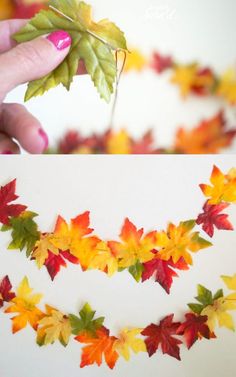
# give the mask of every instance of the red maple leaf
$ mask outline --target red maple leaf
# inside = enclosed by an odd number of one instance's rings
[[[16,179],[15,179],[6,185],[0,188],[0,222],[8,226],[10,217],[18,217],[27,207],[23,205],[17,204],[8,204],[16,200],[19,197],[15,194],[16,186]]]
[[[164,56],[156,52],[154,52],[152,59],[151,67],[159,74],[172,67],[174,63],[173,60],[171,56]]]
[[[154,152],[153,143],[154,145],[154,138],[152,130],[151,130],[147,132],[146,132],[142,138],[140,140],[136,141],[132,140],[132,154],[153,154]]]
[[[11,292],[12,286],[11,284],[8,276],[5,276],[0,283],[0,308],[3,307],[4,302],[9,302],[15,297],[15,293]]]
[[[229,207],[229,203],[221,203],[216,205],[212,205],[207,202],[206,202],[203,208],[204,212],[199,215],[196,221],[197,224],[200,225],[202,224],[202,229],[211,237],[213,237],[214,233],[214,227],[215,227],[220,230],[233,230],[233,226],[228,219],[228,215],[219,213],[228,207]]]
[[[178,275],[174,269],[185,270],[189,268],[183,258],[182,258],[175,264],[172,259],[172,258],[168,261],[160,260],[162,259],[158,258],[158,254],[157,253],[157,257],[152,260],[147,262],[143,264],[144,269],[142,275],[142,282],[143,282],[149,279],[153,276],[155,277],[155,281],[159,283],[165,290],[168,294],[170,293],[170,289],[172,285],[173,281],[173,277],[178,277]]]
[[[185,316],[186,321],[180,325],[176,332],[179,335],[184,335],[186,342],[187,348],[190,349],[197,340],[202,338],[203,337],[207,339],[209,339],[215,337],[215,335],[211,333],[210,329],[206,323],[209,317],[205,316],[197,315],[193,313],[186,313]]]
[[[174,314],[166,316],[163,320],[161,320],[159,325],[153,324],[149,325],[143,330],[141,334],[146,337],[145,342],[149,356],[150,357],[156,352],[159,347],[161,347],[163,354],[167,354],[179,360],[180,360],[180,350],[179,346],[183,342],[172,336],[177,334],[177,330],[181,324],[178,322],[173,322]]]
[[[45,8],[45,4],[41,3],[30,4],[26,4],[25,0],[15,0],[15,7],[14,11],[13,18],[20,19],[24,19],[31,18],[42,9]]]
[[[79,260],[75,257],[68,252],[70,251],[60,251],[60,254],[58,255],[53,254],[52,252],[48,250],[48,257],[46,261],[45,260],[45,265],[52,280],[54,280],[55,276],[60,272],[61,267],[67,267],[65,260],[67,260],[70,262],[74,264],[79,264]]]

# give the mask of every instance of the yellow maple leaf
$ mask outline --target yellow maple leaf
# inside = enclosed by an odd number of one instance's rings
[[[225,176],[218,167],[214,166],[213,169],[211,176],[210,181],[212,185],[201,184],[200,187],[205,196],[209,198],[208,202],[210,203],[208,204],[218,204],[221,202],[236,203],[236,179],[228,179],[226,174]]]
[[[108,135],[107,142],[107,153],[110,154],[131,154],[131,146],[132,148],[130,136],[128,134],[125,130],[120,130],[122,131],[116,132],[118,133],[112,132]]]
[[[56,341],[59,340],[63,346],[67,346],[71,335],[72,331],[69,318],[62,313],[56,309],[47,305],[46,306],[46,314],[44,318],[40,320],[38,324],[37,335],[37,342],[40,346],[45,345],[52,344]]]
[[[127,361],[131,360],[130,359],[130,352],[131,350],[136,354],[140,352],[146,352],[146,346],[144,340],[136,337],[140,334],[143,329],[137,328],[130,329],[126,328],[121,331],[121,332],[118,339],[115,341],[113,349],[119,354]]]
[[[5,313],[20,313],[11,319],[13,323],[12,328],[14,334],[27,326],[28,322],[35,331],[37,329],[39,320],[44,316],[43,312],[36,307],[36,306],[40,301],[43,295],[39,294],[32,294],[32,289],[29,284],[27,277],[25,277],[20,284],[17,290],[16,297],[12,300],[12,304],[7,308],[6,307]]]
[[[198,68],[199,68],[197,64],[192,64],[188,65],[177,65],[174,67],[174,71],[172,76],[171,78],[171,82],[178,85],[180,88],[181,94],[184,98],[185,97],[191,92],[191,89],[194,85],[196,79]]]
[[[139,49],[135,48],[130,50],[132,51],[131,52],[127,54],[126,61],[124,69],[125,72],[136,71],[140,72],[141,71],[147,66],[148,62],[147,58],[144,55]]]
[[[1,0],[0,5],[0,20],[10,19],[12,17],[14,9],[14,5],[12,0]]]
[[[208,319],[207,323],[211,331],[214,332],[214,330],[217,324],[218,323],[220,327],[225,327],[229,329],[234,331],[235,327],[234,326],[234,322],[231,314],[228,313],[229,310],[236,310],[236,298],[234,299],[233,299],[228,296],[224,297],[222,297],[214,301],[213,305],[208,306],[202,310],[201,315],[205,315],[209,318]]]
[[[183,258],[187,264],[192,264],[192,258],[190,252],[197,252],[202,249],[212,246],[212,244],[199,236],[199,232],[192,232],[192,230],[196,224],[194,220],[189,220],[191,221],[182,222],[177,226],[171,223],[168,225],[167,232],[164,231],[159,233],[158,232],[156,244],[160,249],[158,254],[162,260],[168,260],[172,258],[174,263],[178,263],[179,259]]]
[[[218,84],[217,94],[223,96],[227,102],[228,101],[231,105],[236,105],[236,74],[235,69],[231,68],[230,67],[223,75],[219,80],[219,86]]]
[[[99,269],[99,270],[107,272],[108,276],[112,276],[118,269],[118,261],[117,257],[113,251],[111,249],[106,242],[102,242],[98,243],[95,250],[94,251],[94,255],[89,266],[89,268]]]
[[[235,290],[236,292],[236,274],[232,275],[234,276],[228,276],[222,275],[221,277],[224,282],[229,290]]]
[[[152,252],[155,247],[156,243],[156,232],[151,232],[144,236],[143,235],[143,229],[138,230],[133,223],[126,219],[121,232],[120,237],[123,242],[109,241],[108,244],[112,251],[117,257],[119,261],[118,263],[119,267],[124,268],[129,267],[134,265],[138,262],[144,263],[153,259],[153,254]]]
[[[50,250],[54,255],[59,255],[59,248],[55,247],[52,241],[54,240],[54,235],[52,234],[41,234],[40,238],[41,239],[36,242],[34,251],[33,252],[31,257],[35,259],[38,266],[40,269],[44,264],[48,256]]]

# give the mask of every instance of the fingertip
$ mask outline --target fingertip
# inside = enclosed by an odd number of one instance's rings
[[[32,154],[43,154],[47,149],[49,144],[49,140],[47,135],[43,129],[41,128],[35,128],[31,127],[29,130],[27,135],[24,140],[24,144],[23,146],[26,151]]]

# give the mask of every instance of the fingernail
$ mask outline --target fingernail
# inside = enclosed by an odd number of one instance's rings
[[[72,41],[70,34],[64,31],[56,31],[47,36],[47,38],[48,40],[53,43],[56,48],[60,51],[65,49],[71,45]]]
[[[43,129],[39,129],[39,130],[38,132],[44,143],[44,150],[46,150],[48,148],[49,142],[47,134],[45,133]]]
[[[14,154],[13,153],[13,152],[9,150],[3,150],[5,151],[1,152],[1,154],[8,155]]]

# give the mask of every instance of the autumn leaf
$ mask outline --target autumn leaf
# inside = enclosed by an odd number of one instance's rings
[[[99,367],[101,365],[104,357],[106,362],[110,369],[113,369],[118,359],[119,355],[114,349],[114,345],[117,338],[113,336],[110,336],[109,330],[103,327],[96,331],[96,337],[92,337],[90,334],[86,333],[79,335],[75,338],[78,342],[88,344],[82,348],[82,358],[80,366],[82,368],[86,366],[92,365],[96,363]]]
[[[77,72],[80,59],[83,59],[88,73],[89,73],[102,98],[109,102],[112,93],[117,71],[113,49],[127,49],[124,35],[117,26],[106,19],[96,23],[92,19],[92,11],[91,7],[82,1],[76,0],[69,1],[65,0],[53,0],[49,3],[60,12],[70,18],[63,17],[54,10],[43,10],[39,13],[24,27],[17,33],[14,37],[17,42],[23,42],[31,40],[39,36],[47,34],[57,30],[64,30],[68,32],[72,39],[72,45],[69,53],[64,61],[53,72],[42,78],[29,83],[25,98],[26,101],[34,96],[41,95],[46,91],[62,83],[69,91],[74,76]]]
[[[29,257],[34,248],[37,241],[40,237],[40,234],[38,230],[38,227],[34,220],[37,215],[38,214],[28,211],[21,213],[20,217],[15,217],[11,218],[10,223],[11,227],[3,226],[1,230],[6,231],[11,230],[12,240],[8,247],[9,250],[13,250],[18,249],[21,251],[25,248],[27,257]]]
[[[229,204],[225,203],[220,203],[216,205],[212,205],[207,202],[206,202],[203,208],[204,212],[199,215],[196,221],[197,224],[200,225],[202,224],[202,229],[211,237],[213,237],[214,233],[214,227],[215,227],[220,230],[233,230],[233,226],[232,225],[228,219],[228,215],[226,214],[221,214],[220,212],[229,207]]]
[[[4,304],[4,302],[8,302],[12,301],[15,297],[15,293],[11,291],[12,287],[11,283],[8,276],[5,276],[0,282],[0,308],[2,308]]]
[[[141,72],[148,64],[148,60],[140,50],[136,48],[130,48],[131,52],[127,54],[124,70],[125,72],[136,71]]]
[[[235,70],[234,68],[230,68],[224,73],[222,77],[219,78],[219,81],[217,89],[217,94],[221,96],[228,102],[232,105],[236,105],[236,75]]]
[[[106,148],[108,154],[129,154],[131,153],[132,143],[129,135],[126,130],[122,130],[120,131],[115,133],[113,132],[108,135],[107,140],[107,144]]]
[[[156,246],[160,248],[159,253],[160,258],[167,261],[171,258],[175,264],[182,258],[184,259],[187,264],[192,264],[192,258],[190,252],[197,252],[202,249],[203,249],[213,245],[210,242],[204,239],[199,236],[199,232],[192,232],[192,231],[196,224],[194,220],[190,220],[188,221],[182,222],[177,226],[171,223],[168,225],[167,232],[163,231],[163,232],[158,233],[157,237]]]
[[[90,264],[89,263],[89,268],[94,269],[98,269],[105,272],[110,276],[111,276],[118,271],[118,262],[117,258],[115,254],[110,248],[107,243],[102,241],[103,242],[98,243],[94,251],[94,256]]]
[[[13,0],[14,4],[15,3],[14,7],[13,18],[18,19],[25,19],[29,18],[33,16],[38,12],[45,7],[45,2],[46,4],[47,0]]]
[[[236,274],[232,275],[234,276],[228,276],[222,275],[221,277],[224,282],[229,290],[231,290],[236,291]]]
[[[187,154],[214,154],[219,153],[222,148],[229,147],[232,143],[236,135],[236,128],[227,130],[227,124],[223,112],[219,112],[216,116],[207,120],[202,121],[199,125],[194,128],[190,130],[186,129],[182,127],[178,129],[175,138],[174,146],[174,150],[178,153]]]
[[[69,251],[60,251],[58,255],[56,255],[50,251],[49,250],[47,259],[46,259],[44,264],[47,269],[50,276],[52,280],[53,281],[56,276],[60,271],[62,266],[63,267],[67,268],[66,260],[74,264],[79,264],[79,260],[68,252]]]
[[[188,304],[188,307],[195,313],[199,315],[202,314],[203,309],[210,305],[213,305],[214,301],[218,299],[223,297],[223,290],[221,289],[217,291],[213,296],[213,293],[212,292],[202,285],[199,284],[197,288],[198,294],[199,295],[194,298],[198,301],[197,305],[196,303],[192,303]]]
[[[200,187],[204,195],[209,198],[208,203],[213,205],[221,203],[221,202],[234,203],[236,202],[236,179],[228,180],[227,177],[221,171],[218,167],[214,166],[212,172],[211,176],[210,181],[212,185],[200,184]]]
[[[68,317],[58,310],[50,306],[46,305],[46,315],[38,322],[37,335],[37,343],[39,346],[51,344],[55,343],[58,340],[65,348],[69,341],[71,334],[71,327],[70,322]]]
[[[168,294],[170,293],[170,289],[172,285],[173,281],[173,277],[178,277],[178,275],[174,269],[186,270],[189,268],[183,258],[179,259],[178,263],[173,263],[173,260],[171,259],[167,261],[160,259],[160,258],[157,252],[155,256],[152,261],[150,261],[143,264],[144,269],[142,275],[142,282],[143,282],[149,279],[153,276],[154,276],[156,282],[158,282],[165,290]]]
[[[43,234],[41,232],[40,236],[40,240],[36,241],[34,250],[32,254],[32,259],[35,259],[36,262],[38,267],[40,268],[44,265],[46,260],[48,259],[49,253],[50,252],[54,254],[55,255],[59,255],[60,251],[57,247],[55,247],[51,241],[54,237],[54,235],[52,234],[47,234],[49,233]]]
[[[153,145],[154,145],[154,138],[152,130],[150,130],[146,132],[141,139],[137,140],[132,140],[132,149],[131,154],[152,154],[156,153],[156,150]]]
[[[159,52],[154,52],[152,57],[151,66],[155,71],[159,74],[172,67],[174,64],[173,60],[171,56],[164,56],[158,53]]]
[[[72,314],[69,315],[69,318],[72,329],[72,333],[75,335],[80,335],[83,333],[87,333],[91,335],[92,336],[96,337],[96,331],[102,327],[104,321],[104,317],[101,317],[94,319],[96,312],[92,310],[92,309],[88,303],[86,303],[79,313],[80,317],[76,316]]]
[[[17,290],[16,297],[12,299],[10,306],[6,308],[5,313],[19,313],[12,318],[12,328],[13,334],[21,330],[26,327],[28,322],[34,330],[37,330],[38,322],[44,317],[44,313],[35,306],[41,301],[42,295],[40,294],[32,294],[32,288],[30,288],[29,283],[27,277],[25,277],[20,284]]]
[[[187,348],[190,349],[197,340],[202,338],[203,337],[210,340],[211,336],[212,338],[210,330],[207,324],[206,325],[208,318],[205,314],[205,316],[198,315],[191,313],[186,313],[185,316],[185,322],[182,323],[179,327],[176,332],[179,335],[184,335],[185,340],[187,345]]]
[[[123,242],[121,243],[113,241],[109,241],[108,245],[118,258],[119,260],[119,267],[124,268],[135,266],[137,262],[143,263],[153,259],[153,255],[152,251],[155,247],[156,237],[156,232],[151,232],[143,236],[143,229],[138,230],[135,225],[126,218],[123,226],[121,232],[120,237]]]
[[[1,0],[0,7],[0,20],[4,20],[12,18],[13,14],[14,8],[13,2],[8,0]]]
[[[221,297],[216,300],[214,300],[213,304],[208,306],[203,309],[201,313],[204,317],[205,314],[208,318],[208,319],[207,323],[211,331],[215,331],[214,330],[217,324],[217,322],[220,327],[225,327],[229,329],[234,331],[235,330],[234,323],[232,315],[227,312],[230,310],[235,310],[236,308],[236,296],[233,300],[232,297]]]
[[[195,82],[196,77],[198,69],[198,65],[194,63],[195,64],[185,65],[187,66],[181,65],[177,65],[174,67],[173,74],[171,78],[171,82],[178,85],[180,87],[181,95],[185,98],[190,93]]]
[[[136,355],[140,352],[146,352],[146,345],[142,338],[137,338],[137,336],[141,334],[142,329],[136,328],[130,329],[126,328],[121,331],[121,332],[117,340],[115,341],[114,346],[114,350],[118,352],[119,355],[123,357],[126,361],[130,361],[130,351],[133,351]]]
[[[141,333],[142,335],[146,337],[145,342],[149,356],[150,357],[155,354],[159,347],[161,348],[163,354],[167,354],[179,360],[180,360],[180,350],[179,346],[183,342],[173,336],[177,335],[177,330],[181,324],[178,322],[173,322],[174,313],[167,316],[162,320],[160,321],[159,325],[153,324],[146,327]]]
[[[16,179],[14,179],[14,180],[4,186],[3,185],[0,189],[0,222],[6,225],[10,225],[10,218],[13,217],[17,217],[28,207],[18,204],[9,204],[11,203],[17,199],[18,199],[18,197],[15,193],[16,189]]]

